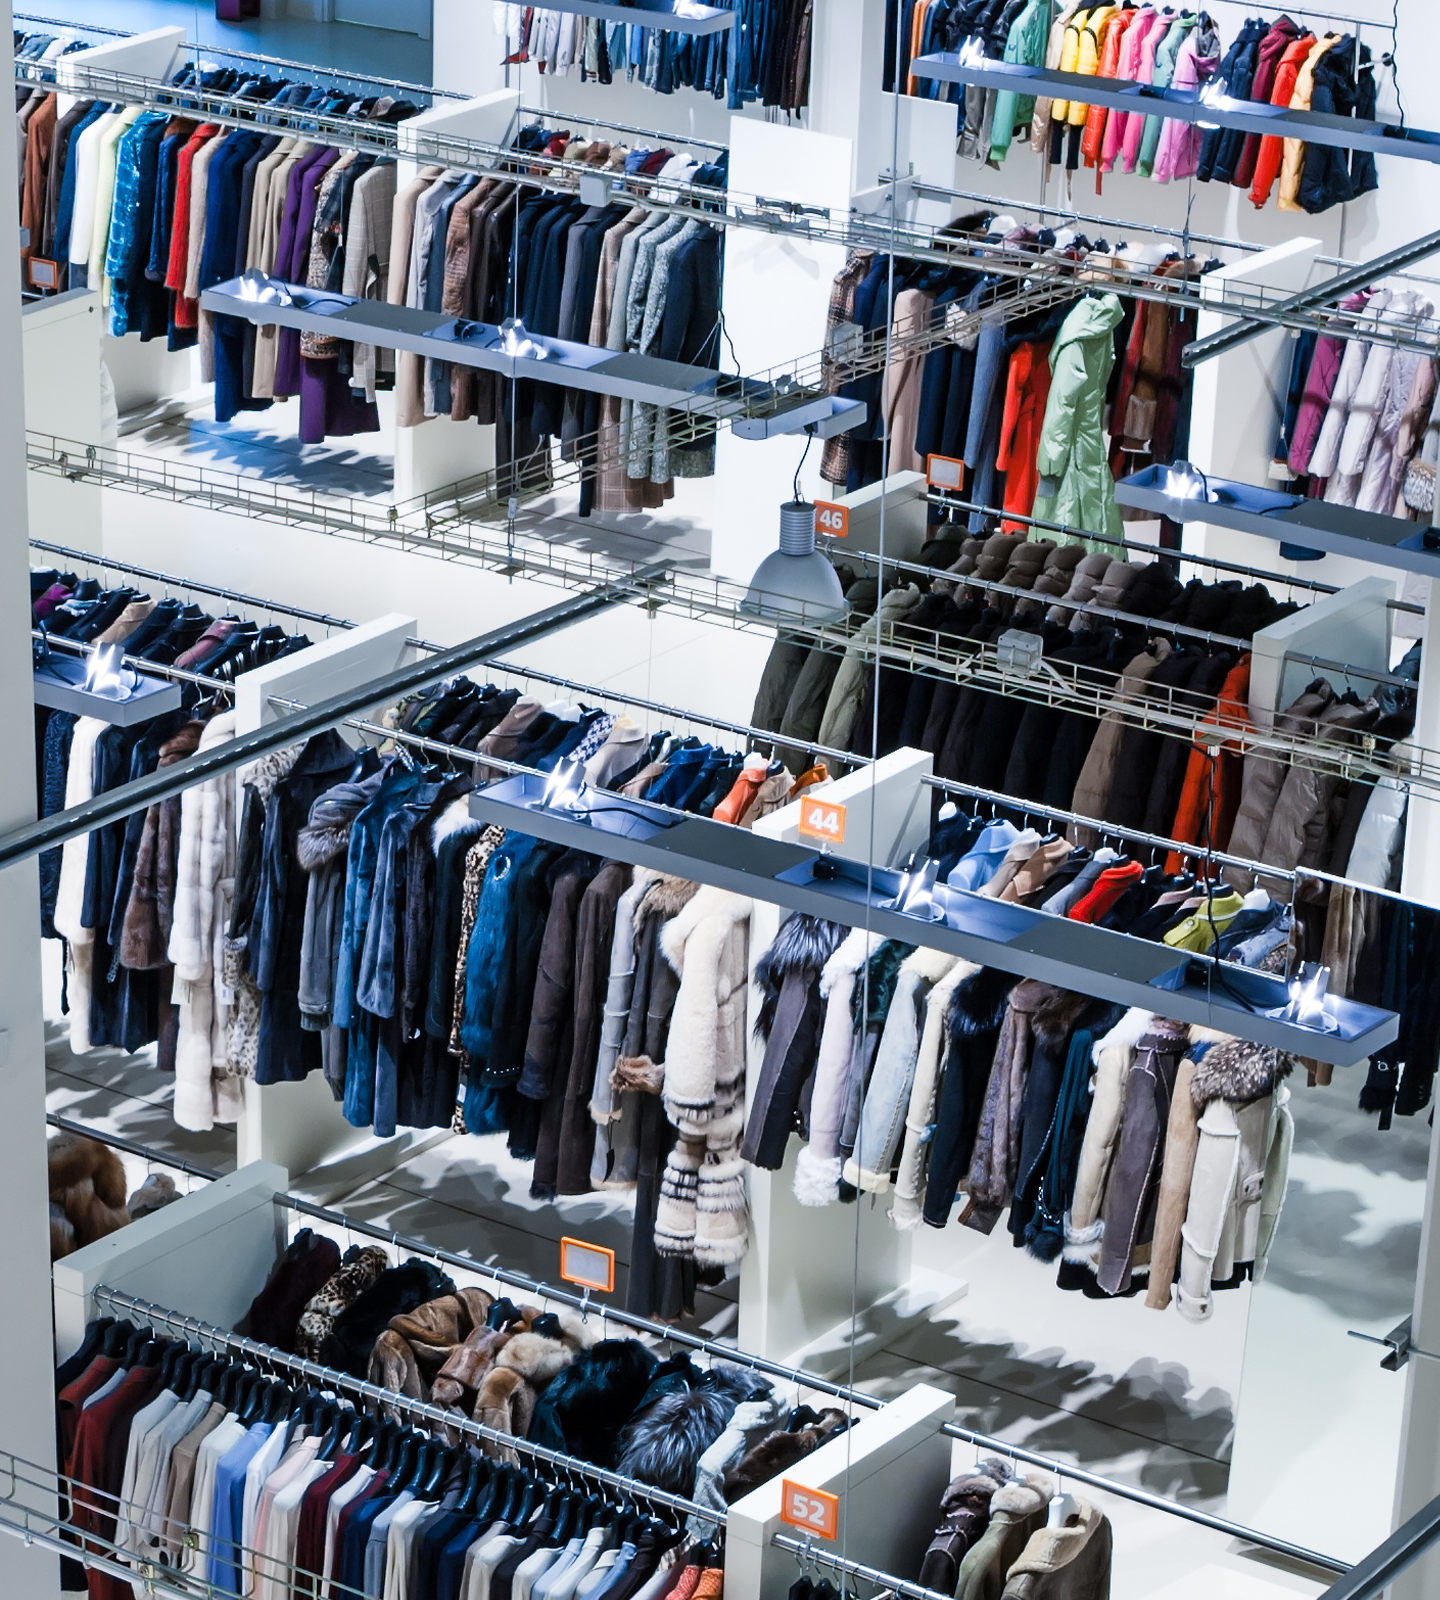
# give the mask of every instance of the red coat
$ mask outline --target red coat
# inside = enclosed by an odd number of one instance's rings
[[[1213,758],[1209,748],[1197,740],[1189,759],[1180,802],[1170,836],[1186,844],[1208,844],[1223,851],[1228,843],[1238,809],[1243,775],[1243,756],[1232,746],[1222,746]],[[1243,731],[1251,726],[1248,710],[1251,657],[1247,652],[1227,675],[1214,708],[1202,722]],[[1174,851],[1167,857],[1166,872],[1177,873],[1194,864]]]
[[[1014,516],[1030,516],[1038,489],[1037,452],[1051,384],[1050,344],[1026,343],[1019,345],[1012,354],[1009,365],[1002,426],[996,464],[1006,475],[1004,510]],[[1005,521],[1005,531],[1024,531],[1024,525]]]

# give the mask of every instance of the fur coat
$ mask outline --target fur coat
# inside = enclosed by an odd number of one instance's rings
[[[360,1378],[367,1372],[374,1343],[393,1319],[415,1311],[429,1301],[456,1294],[455,1284],[432,1262],[414,1258],[384,1272],[336,1316],[321,1347],[320,1362]]]
[[[1011,990],[1008,1010],[1001,1031],[981,1116],[966,1189],[968,1203],[962,1222],[988,1234],[1011,1197],[1019,1163],[1023,1103],[1031,1056],[1038,1034],[1056,1043],[1065,1040],[1091,1000],[1079,995],[1028,979]]]
[[[91,837],[87,832],[63,843],[54,919],[55,931],[67,942],[66,985],[70,1027],[69,1046],[75,1055],[90,1051],[91,971],[94,930],[83,925],[86,871]],[[93,774],[96,742],[109,724],[83,716],[75,724],[67,770],[64,805],[67,811],[93,798]]]
[[[179,831],[181,804],[180,796],[151,805],[145,813],[136,858],[130,894],[124,913],[119,950],[120,964],[131,970],[152,970],[164,967],[168,961],[168,949],[177,885]],[[172,765],[195,752],[205,725],[190,721],[160,747],[157,770]]]
[[[596,1340],[596,1330],[572,1313],[539,1318],[529,1331],[518,1333],[507,1341],[479,1386],[472,1418],[483,1425],[520,1438],[528,1435],[539,1399],[548,1384]],[[502,1459],[517,1460],[516,1452],[487,1440],[486,1451]]]
[[[426,1302],[410,1312],[395,1315],[373,1346],[369,1359],[368,1382],[428,1403],[431,1398],[431,1383],[456,1346],[484,1324],[494,1298],[480,1288],[469,1288]]]
[[[235,870],[235,788],[233,775],[226,773],[184,791],[180,798],[180,825],[174,906],[167,954],[175,969],[174,992],[179,1004],[174,1113],[177,1124],[193,1131],[208,1131],[216,1121],[234,1122],[242,1106],[241,1084],[227,1069],[225,1039],[230,1010],[219,976]],[[213,717],[201,734],[197,750],[201,753],[234,737],[237,723],[233,712]]]
[[[295,1339],[295,1354],[312,1361],[319,1361],[322,1347],[337,1317],[380,1277],[389,1264],[384,1249],[373,1245],[364,1247],[354,1246],[346,1253],[337,1271],[306,1304],[297,1324]]]
[[[794,1177],[794,1192],[801,1206],[821,1206],[837,1201],[842,1170],[839,1146],[847,1083],[854,1042],[853,999],[860,972],[882,941],[879,935],[855,927],[827,960],[820,975],[819,992],[824,1008],[812,1087],[808,1143],[798,1151]]]
[[[672,1494],[689,1497],[693,1490],[698,1467],[707,1450],[721,1437],[736,1406],[734,1396],[709,1387],[685,1388],[661,1396],[628,1424],[622,1435],[618,1472]]]
[[[829,1440],[845,1430],[847,1422],[844,1412],[827,1407],[811,1426],[798,1428],[791,1432],[776,1430],[759,1441],[724,1476],[724,1492],[727,1503],[732,1505],[759,1486],[786,1472]]]
[[[492,1310],[486,1322],[476,1326],[464,1340],[454,1346],[435,1377],[432,1387],[432,1404],[470,1411],[483,1380],[508,1340],[521,1332],[528,1331],[542,1314],[537,1306],[516,1307],[510,1301],[501,1301],[499,1310]]]
[[[541,1446],[594,1463],[608,1469],[615,1466],[621,1429],[641,1404],[657,1364],[656,1356],[635,1338],[600,1340],[551,1381],[537,1408],[527,1437]]]
[[[128,1225],[131,1219],[126,1202],[126,1175],[122,1161],[113,1149],[96,1141],[63,1131],[47,1144],[47,1153],[52,1261],[66,1255]]]
[[[679,979],[665,1048],[664,1108],[680,1137],[666,1164],[656,1222],[656,1249],[661,1255],[693,1256],[698,1266],[726,1266],[742,1260],[747,1246],[748,1204],[739,1146],[744,1114],[750,899],[709,886],[701,888],[660,932],[661,952]]]

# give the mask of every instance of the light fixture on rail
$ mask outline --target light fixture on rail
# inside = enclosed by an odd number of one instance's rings
[[[747,616],[780,622],[828,623],[844,616],[849,608],[838,576],[829,560],[815,549],[815,504],[797,499],[781,505],[779,549],[766,557],[757,570],[739,610]]]
[[[125,727],[181,706],[180,683],[146,674],[125,663],[122,643],[100,644],[84,655],[65,655],[48,637],[37,640],[34,647],[33,692],[36,704]]]

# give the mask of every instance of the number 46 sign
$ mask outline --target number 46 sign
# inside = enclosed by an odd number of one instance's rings
[[[835,1539],[838,1529],[838,1497],[822,1490],[803,1487],[791,1480],[783,1479],[782,1487],[781,1521],[827,1540]]]

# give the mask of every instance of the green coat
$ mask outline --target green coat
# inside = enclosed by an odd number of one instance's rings
[[[1030,0],[1011,25],[1003,55],[1003,62],[1038,67],[1044,67],[1053,11],[1053,0]],[[1016,130],[1028,126],[1034,114],[1035,97],[1019,95],[1009,90],[1001,90],[997,96],[992,122],[990,160],[1003,163]]]
[[[1037,468],[1042,480],[1033,513],[1036,518],[1053,520],[1090,533],[1122,538],[1122,526],[1107,458],[1104,424],[1105,391],[1115,361],[1113,332],[1124,316],[1121,302],[1113,293],[1100,296],[1088,295],[1066,316],[1050,354],[1052,379],[1037,456]],[[1123,555],[1117,547],[1093,539],[1084,541],[1088,548]]]

